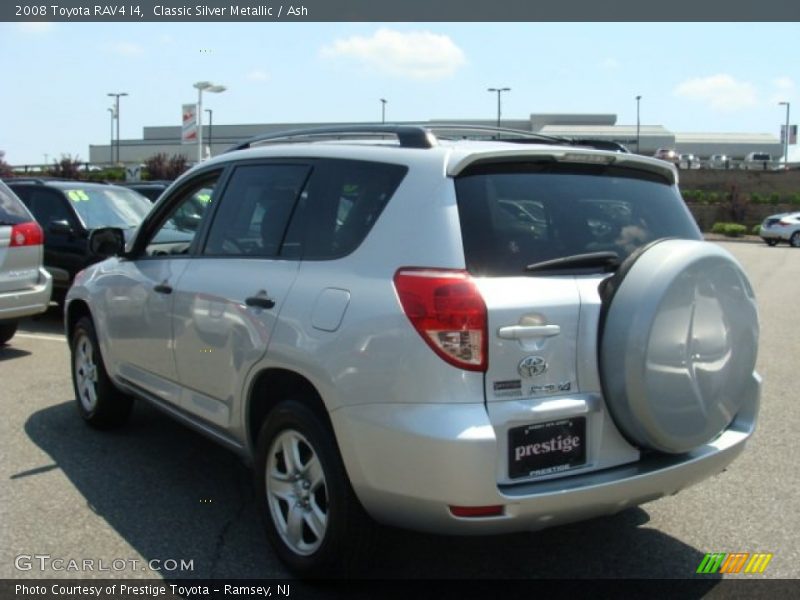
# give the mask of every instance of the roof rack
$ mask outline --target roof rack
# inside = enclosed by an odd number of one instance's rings
[[[436,138],[423,127],[402,125],[346,125],[292,130],[253,137],[231,147],[227,151],[241,150],[263,143],[287,143],[308,141],[313,138],[322,139],[334,139],[395,136],[398,140],[401,147],[416,148],[430,148],[436,145]]]
[[[225,152],[249,148],[256,145],[274,143],[296,143],[315,140],[332,140],[376,138],[396,137],[401,147],[427,149],[437,145],[437,139],[475,139],[476,135],[482,138],[514,143],[529,143],[570,145],[571,141],[565,138],[545,135],[521,130],[455,123],[422,123],[398,125],[388,124],[347,125],[298,129],[255,136],[231,147]]]

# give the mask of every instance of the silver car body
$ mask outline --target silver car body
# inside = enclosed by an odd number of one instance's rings
[[[791,213],[783,213],[769,216],[762,222],[759,233],[760,236],[765,242],[774,244],[780,242],[786,242],[796,247],[800,247],[800,212],[793,212]]]
[[[43,247],[41,243],[33,245],[16,242],[12,239],[15,235],[15,227],[9,214],[20,217],[13,220],[17,225],[36,222],[22,203],[4,183],[0,182],[0,322],[11,321],[44,312],[49,304],[52,286],[52,277],[42,268],[43,254]]]
[[[205,171],[237,161],[289,157],[298,160],[321,156],[406,165],[409,171],[361,245],[347,256],[332,260],[226,260],[177,257],[161,261],[111,258],[79,273],[68,295],[65,316],[68,332],[81,314],[93,317],[108,373],[116,385],[154,404],[251,461],[254,451],[253,406],[266,376],[289,373],[309,383],[324,402],[352,487],[369,514],[382,522],[436,532],[491,533],[537,529],[623,509],[673,493],[723,470],[741,451],[755,427],[761,381],[754,372],[740,373],[736,415],[717,437],[681,453],[648,458],[619,431],[605,401],[598,361],[598,332],[602,302],[597,287],[608,275],[473,277],[488,309],[488,371],[461,370],[439,359],[421,339],[402,310],[392,277],[407,266],[455,270],[466,269],[454,178],[475,163],[533,158],[560,161],[610,161],[677,182],[675,167],[657,159],[585,149],[483,142],[444,143],[426,150],[350,142],[266,146],[224,154],[201,165]],[[576,417],[585,418],[589,442],[585,465],[573,471],[510,479],[508,431],[532,423]],[[519,364],[534,355],[550,366],[543,381],[523,378],[525,389],[512,398],[497,392],[496,382],[520,379]],[[474,518],[457,517],[448,506],[503,506],[502,515]],[[242,299],[266,288],[276,305],[270,311],[246,306]],[[703,241],[682,241],[712,261],[719,253]],[[176,291],[167,296],[152,295],[150,288],[168,280]],[[193,170],[174,185],[193,177]],[[744,310],[755,311],[749,299]]]

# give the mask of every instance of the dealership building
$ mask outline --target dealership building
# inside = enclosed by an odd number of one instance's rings
[[[531,114],[528,119],[505,119],[501,121],[501,127],[548,135],[575,138],[592,138],[625,144],[631,151],[652,156],[659,147],[675,148],[679,153],[690,153],[706,158],[713,154],[724,154],[736,160],[743,159],[749,152],[766,152],[776,158],[782,156],[783,150],[780,139],[774,135],[766,133],[675,133],[660,125],[640,125],[637,142],[637,125],[617,124],[617,114]],[[182,126],[145,126],[142,139],[123,139],[119,141],[119,161],[128,164],[138,164],[159,153],[184,155],[191,163],[197,159],[197,143],[181,144]],[[203,126],[203,142],[213,156],[219,154],[238,142],[257,135],[317,127],[363,125],[370,123],[280,123]],[[111,162],[111,146],[106,144],[89,146],[89,162],[96,164]],[[426,123],[475,125],[495,127],[495,120],[474,120],[434,119]],[[418,121],[393,123],[399,125],[426,124]]]

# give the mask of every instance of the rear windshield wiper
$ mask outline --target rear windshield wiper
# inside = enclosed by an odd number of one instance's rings
[[[573,255],[534,263],[528,265],[524,268],[528,272],[577,268],[608,267],[614,268],[618,267],[621,262],[618,253],[611,251],[602,251],[590,253]]]

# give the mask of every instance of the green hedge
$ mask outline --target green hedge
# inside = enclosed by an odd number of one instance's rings
[[[721,234],[730,237],[738,237],[747,233],[747,227],[738,223],[722,222],[717,222],[712,226],[711,233]]]

